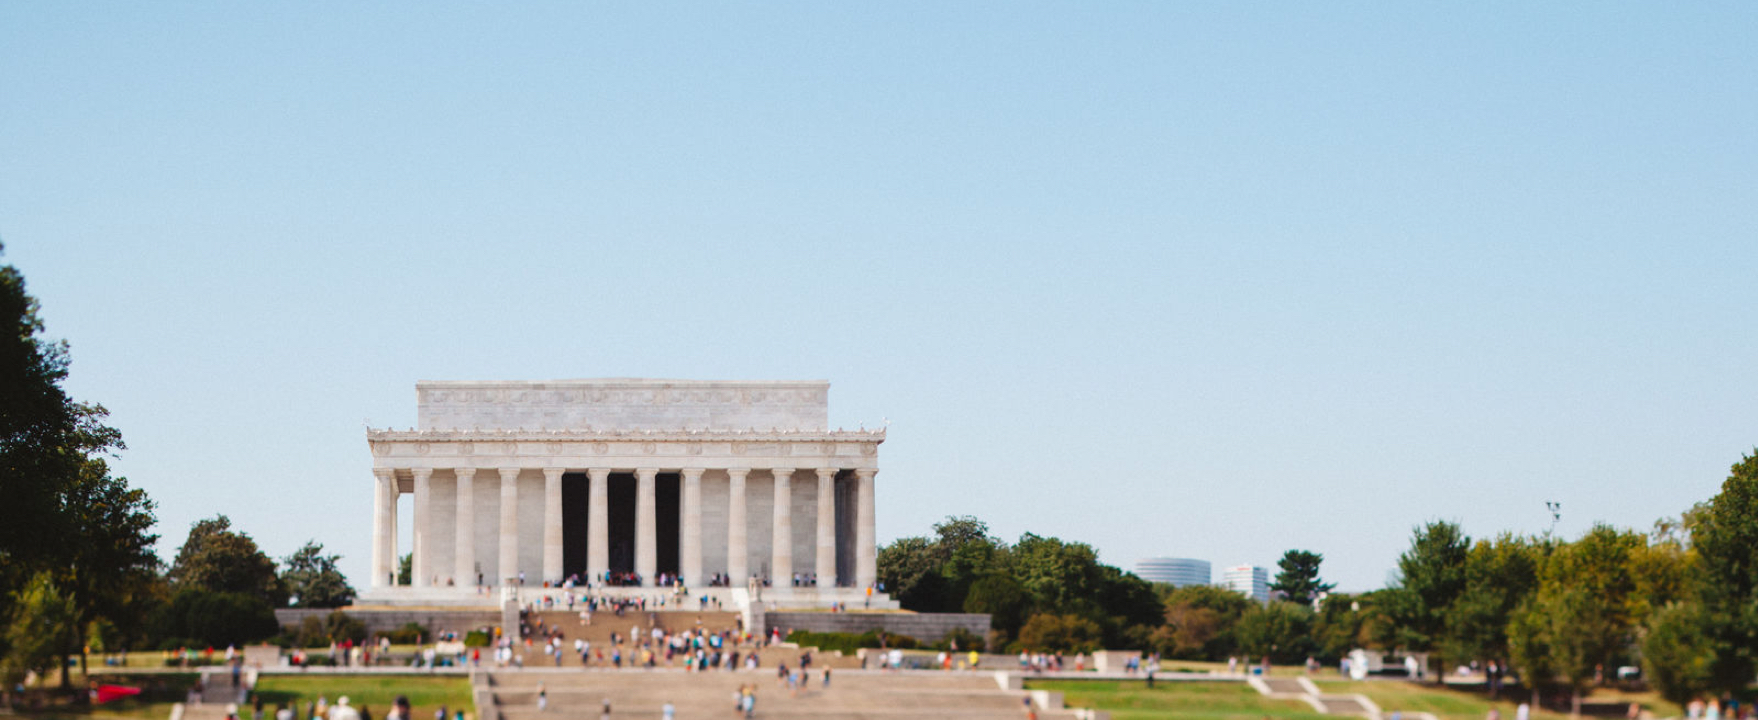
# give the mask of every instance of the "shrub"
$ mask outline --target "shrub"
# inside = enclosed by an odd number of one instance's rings
[[[986,648],[986,641],[985,637],[971,632],[963,628],[955,628],[947,633],[940,641],[934,644],[933,648],[952,651],[955,641],[957,650],[961,652],[976,651],[983,652]]]
[[[175,639],[180,646],[191,640],[190,646],[213,646],[242,645],[266,639],[281,631],[267,602],[256,596],[240,593],[220,593],[194,588],[178,592],[171,602],[155,610],[148,620],[149,636],[159,638],[159,645]]]
[[[432,635],[427,627],[411,621],[397,630],[390,631],[382,634],[396,644],[416,644],[432,640]]]
[[[480,647],[489,647],[491,639],[489,634],[481,630],[472,630],[467,633],[464,638],[464,645],[471,648]]]
[[[822,651],[840,651],[849,655],[861,648],[877,648],[882,647],[902,649],[912,649],[920,646],[920,642],[910,636],[894,634],[886,634],[882,644],[879,631],[869,631],[861,634],[847,633],[817,633],[805,631],[794,631],[787,636],[787,641],[795,643],[803,647],[816,647]]]
[[[1100,649],[1102,630],[1095,622],[1076,615],[1061,615],[1042,613],[1031,616],[1021,629],[1018,640],[1014,643],[1019,649],[1035,651],[1079,653],[1090,652]]]

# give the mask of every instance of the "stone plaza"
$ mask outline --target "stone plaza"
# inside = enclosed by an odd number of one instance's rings
[[[527,596],[562,588],[611,593],[683,587],[695,594],[713,593],[744,607],[759,597],[772,607],[821,607],[840,602],[895,608],[895,603],[876,592],[875,481],[884,429],[832,430],[828,428],[828,381],[703,381],[636,379],[554,381],[418,382],[418,428],[367,430],[373,466],[374,528],[371,583],[360,602],[374,605],[498,604],[485,596],[494,588]],[[399,499],[411,494],[412,582],[397,585]]]

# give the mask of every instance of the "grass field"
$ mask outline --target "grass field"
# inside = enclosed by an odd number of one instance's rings
[[[1150,691],[1139,681],[1064,680],[1028,680],[1025,687],[1064,692],[1064,703],[1070,707],[1102,709],[1110,712],[1115,720],[1145,720],[1172,717],[1206,720],[1259,720],[1268,717],[1290,720],[1321,720],[1330,716],[1321,715],[1303,702],[1268,699],[1242,682],[1160,682]]]
[[[307,703],[316,701],[321,695],[333,704],[340,696],[349,696],[351,705],[369,707],[374,718],[382,718],[398,695],[409,697],[414,718],[430,718],[439,706],[445,705],[450,713],[463,709],[468,719],[475,716],[468,679],[456,676],[384,675],[362,676],[318,676],[264,675],[259,682],[256,693],[261,696],[267,708],[273,708],[284,702],[299,709],[302,718]]]
[[[1151,691],[1140,681],[1033,680],[1027,680],[1026,688],[1061,691],[1068,706],[1109,710],[1117,720],[1141,720],[1164,717],[1255,720],[1274,718],[1281,720],[1313,720],[1324,718],[1304,702],[1268,699],[1241,682],[1161,682]],[[1326,694],[1361,694],[1374,701],[1388,716],[1395,711],[1432,713],[1442,720],[1483,720],[1493,703],[1477,691],[1395,681],[1356,682],[1320,679],[1314,682]],[[1630,694],[1603,689],[1590,697],[1591,702],[1616,706],[1638,701],[1658,718],[1679,716],[1679,708],[1659,700],[1653,693]],[[1523,698],[1507,697],[1494,703],[1504,718],[1514,718],[1514,708]],[[1537,709],[1533,714],[1534,720],[1567,720],[1568,714]]]

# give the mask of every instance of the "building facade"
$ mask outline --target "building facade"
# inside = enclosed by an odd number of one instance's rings
[[[1268,572],[1266,568],[1255,566],[1243,565],[1227,568],[1224,572],[1222,584],[1223,586],[1247,596],[1261,603],[1268,603],[1270,598]]]
[[[783,595],[802,591],[824,599],[855,594],[876,582],[875,482],[884,430],[829,430],[826,381],[706,381],[607,379],[539,382],[420,382],[416,386],[419,428],[368,430],[375,508],[372,589],[363,599],[434,598],[496,586],[653,586],[664,576],[694,590],[719,579],[732,588],[768,585]],[[396,587],[398,499],[412,496],[412,591]]]
[[[1178,587],[1194,585],[1209,585],[1212,581],[1212,573],[1211,564],[1205,560],[1182,558],[1159,557],[1142,559],[1136,565],[1135,574],[1145,580],[1158,583],[1165,583]]]

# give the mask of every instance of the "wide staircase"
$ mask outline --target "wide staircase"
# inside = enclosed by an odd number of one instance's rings
[[[1365,695],[1350,693],[1322,693],[1319,688],[1306,678],[1269,677],[1252,676],[1247,681],[1263,695],[1274,698],[1298,700],[1306,703],[1319,713],[1333,715],[1347,715],[1379,720],[1385,716],[1380,707]],[[1406,712],[1401,713],[1402,717],[1412,720],[1437,720],[1434,715],[1426,712]]]
[[[594,660],[591,667],[600,667],[595,658],[601,649],[608,663],[611,656],[613,633],[620,641],[626,667],[631,662],[632,634],[641,641],[651,640],[651,631],[655,625],[670,634],[695,629],[709,632],[738,631],[739,613],[727,611],[692,611],[672,610],[647,612],[628,610],[620,616],[608,611],[593,612],[590,625],[582,623],[578,611],[548,610],[526,616],[528,623],[542,622],[540,632],[560,630],[563,636],[561,667],[582,667],[581,658],[573,651],[575,639],[583,639],[591,644]],[[760,646],[747,644],[731,646],[741,652],[740,664],[753,651],[758,653],[760,667],[772,670],[778,662],[796,667],[802,649],[791,646]],[[859,658],[813,651],[812,658],[813,668],[831,667],[841,669],[860,668]],[[542,650],[541,640],[534,635],[530,651],[519,645],[525,667],[552,667],[555,660]],[[662,649],[655,662],[656,666],[666,667]],[[677,657],[669,664],[673,667],[683,667],[683,657]]]
[[[1018,720],[1024,716],[1027,691],[1003,691],[992,673],[833,671],[829,688],[824,686],[822,673],[814,670],[805,685],[791,692],[772,670],[690,673],[678,671],[495,672],[476,676],[479,720],[596,720],[607,700],[615,717],[659,718],[664,703],[674,704],[678,718],[735,717],[734,700],[741,686],[752,683],[756,687],[755,717],[825,720],[900,720],[905,719]],[[1040,708],[1039,718],[1073,719],[1091,716],[1076,710]],[[546,709],[538,710],[539,683],[547,696]]]

